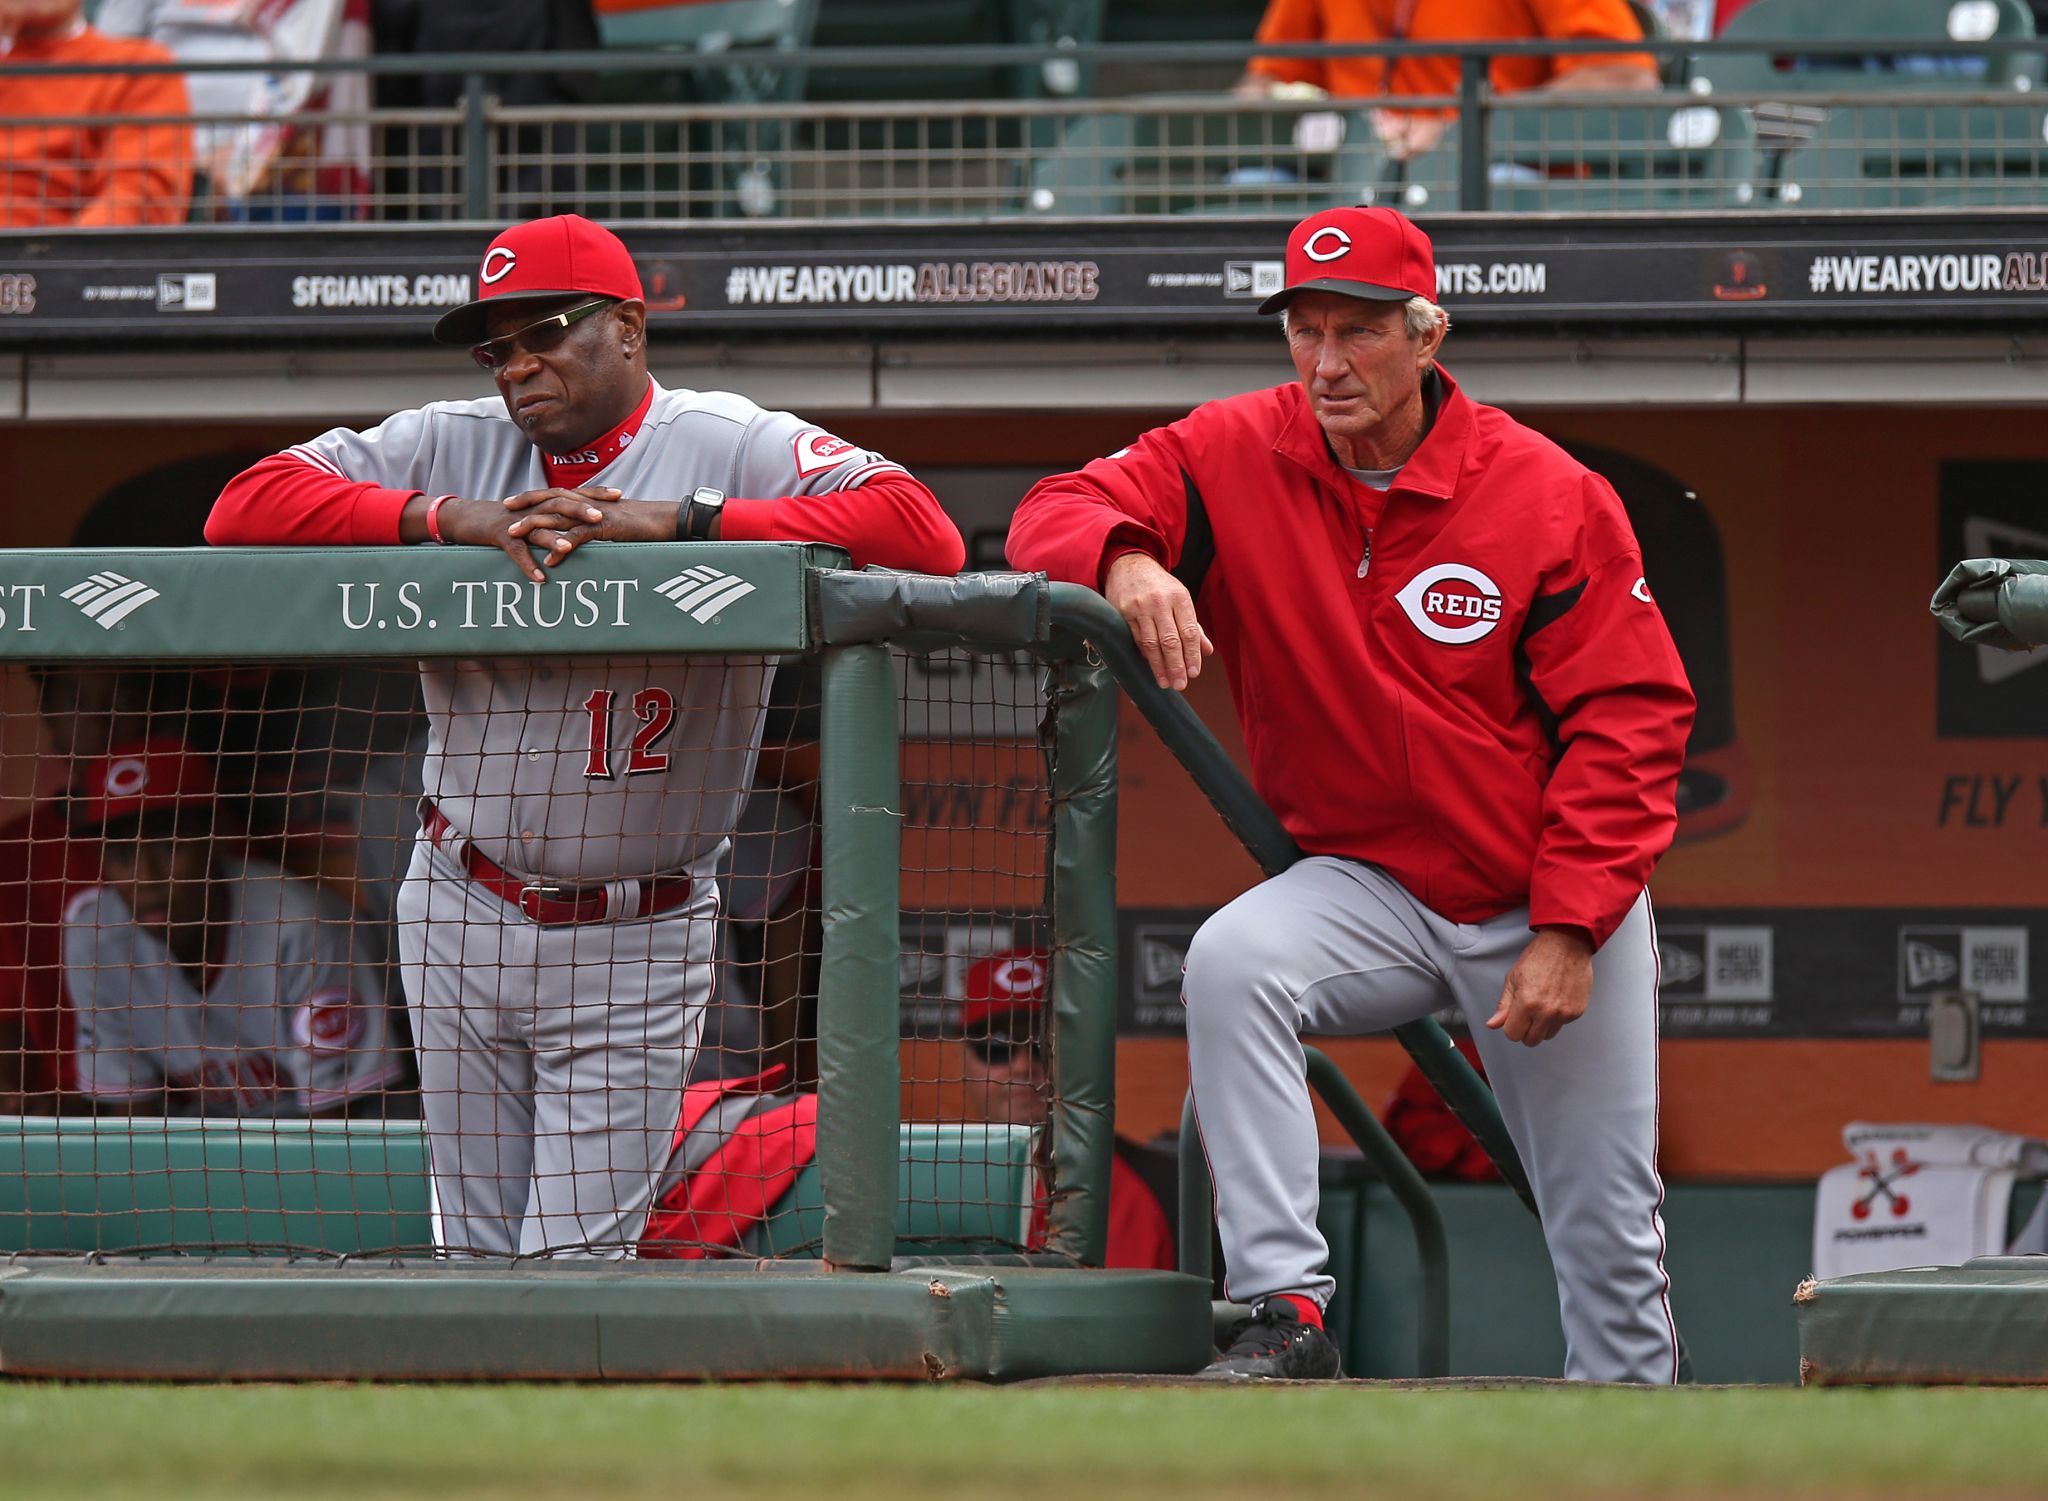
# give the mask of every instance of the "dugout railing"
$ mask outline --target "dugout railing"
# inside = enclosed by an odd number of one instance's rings
[[[72,769],[41,751],[55,732],[49,685],[115,676],[142,671],[150,730],[199,724],[191,685],[165,696],[171,665],[251,678],[258,729],[283,730],[289,762],[331,776],[344,699],[264,676],[264,664],[608,655],[773,656],[814,711],[821,849],[815,907],[816,1171],[792,1173],[755,1232],[725,1244],[652,1247],[629,1265],[561,1254],[494,1261],[438,1253],[423,1232],[425,1145],[399,1088],[347,1120],[222,1119],[217,1100],[167,1097],[153,1120],[97,1113],[74,1072],[45,1107],[0,1135],[0,1371],[137,1376],[843,1375],[1008,1377],[1068,1370],[1189,1369],[1206,1355],[1210,1321],[1206,1278],[1102,1271],[1114,1101],[1116,684],[1128,692],[1239,838],[1268,871],[1299,853],[1183,699],[1157,688],[1116,614],[1093,592],[1012,573],[940,579],[834,567],[828,550],[757,544],[585,548],[542,591],[515,579],[496,555],[467,550],[15,552],[0,560],[0,662],[40,670],[37,708],[23,709],[24,673],[8,672],[14,712],[0,716],[0,774],[40,766],[59,844],[82,839],[54,791]],[[1043,1050],[1042,1113],[1022,1129],[969,1113],[902,1109],[922,1088],[958,1098],[967,1081],[925,1061],[992,998],[973,965],[1029,950],[1043,955],[1049,982],[1005,1043]],[[1519,1188],[1523,1180],[1489,1093],[1432,1022],[1398,1035]],[[1004,785],[1014,815],[991,815],[973,795],[961,826],[913,825],[909,792]],[[248,777],[246,813],[217,841],[255,841],[263,778]],[[45,879],[89,887],[93,875],[58,866]],[[905,898],[946,929],[905,923]],[[212,722],[224,765],[240,740]],[[378,676],[383,693],[409,678],[409,664]],[[1440,1268],[1424,1294],[1433,1310],[1444,1298]]]
[[[1872,28],[1628,42],[1518,40],[1450,43],[1102,43],[1076,37],[1020,45],[815,47],[767,37],[754,46],[621,46],[602,52],[308,59],[289,70],[313,81],[459,79],[459,102],[446,107],[306,108],[279,117],[211,112],[173,118],[16,117],[0,125],[0,149],[31,166],[50,127],[191,124],[198,132],[180,165],[199,172],[191,201],[159,204],[149,222],[485,221],[570,210],[605,219],[844,220],[1300,213],[1362,199],[1439,212],[1630,212],[2029,207],[2047,202],[2041,45],[2017,0],[1965,0],[1968,27],[1916,0]],[[1223,82],[1252,57],[1454,60],[1457,89],[1399,102],[1448,119],[1442,143],[1408,161],[1389,154],[1372,125],[1376,98],[1231,98]],[[1648,54],[1659,62],[1659,89],[1625,93],[1495,92],[1488,71],[1498,58]],[[505,79],[542,73],[593,80],[594,103],[505,106]],[[17,74],[248,73],[247,63],[16,65]],[[963,75],[1012,80],[1012,86],[953,95],[946,88]],[[857,82],[833,97],[804,97],[809,76]]]
[[[814,920],[815,1062],[815,1162],[775,1180],[779,1196],[746,1237],[641,1247],[636,1260],[599,1260],[573,1244],[531,1257],[476,1258],[425,1241],[423,1136],[396,1085],[344,1119],[227,1119],[219,1094],[180,1082],[143,1117],[115,1113],[72,1072],[45,1102],[64,1113],[14,1118],[0,1135],[0,1371],[105,1376],[762,1376],[1007,1377],[1079,1370],[1187,1370],[1209,1352],[1208,1287],[1172,1273],[1103,1271],[1114,1068],[1115,686],[1098,653],[1055,620],[1044,580],[1018,574],[934,579],[836,569],[828,550],[775,545],[667,544],[583,549],[538,593],[491,554],[467,550],[13,552],[0,561],[0,661],[38,676],[10,669],[4,769],[19,787],[40,768],[49,823],[38,848],[91,839],[47,747],[89,722],[51,728],[109,670],[152,736],[176,727],[259,769],[268,731],[294,769],[331,770],[343,712],[278,669],[319,661],[379,662],[378,688],[394,694],[417,662],[593,656],[777,659],[813,716],[816,757],[817,887],[794,900]],[[997,1041],[1045,1058],[1037,1120],[964,1108],[976,1083],[951,1065],[971,1006],[1020,999],[973,974],[1004,957],[1044,959],[1048,975]],[[245,850],[262,836],[263,776],[249,775],[209,843]],[[250,693],[257,750],[194,705],[198,678]],[[966,790],[967,814],[947,824],[939,785]],[[293,868],[308,885],[333,874],[318,856]],[[95,877],[53,867],[38,890]],[[1009,811],[990,814],[982,785],[1002,787]],[[66,1000],[81,979],[66,950]]]

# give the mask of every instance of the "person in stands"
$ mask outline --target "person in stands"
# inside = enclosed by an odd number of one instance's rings
[[[1297,42],[1450,42],[1540,39],[1602,41],[1642,40],[1644,30],[1625,0],[1269,0],[1255,39],[1261,46]],[[1245,98],[1305,91],[1352,99],[1449,96],[1458,92],[1461,61],[1453,54],[1396,57],[1253,58],[1235,90]],[[1501,56],[1492,60],[1488,79],[1496,95],[1541,88],[1569,92],[1654,90],[1659,86],[1656,62],[1651,54],[1607,52],[1557,56]],[[1373,111],[1373,128],[1391,156],[1406,161],[1438,145],[1453,114],[1443,109],[1386,108]]]
[[[0,229],[113,227],[181,223],[189,212],[193,174],[193,137],[186,83],[179,73],[24,73],[20,65],[172,63],[172,53],[150,41],[105,36],[85,23],[81,0],[0,0]]]

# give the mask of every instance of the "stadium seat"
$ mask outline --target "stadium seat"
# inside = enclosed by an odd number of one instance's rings
[[[1438,148],[1407,162],[1396,162],[1381,149],[1364,111],[1343,113],[1343,137],[1334,150],[1306,150],[1294,140],[1298,112],[1249,108],[1222,114],[1172,114],[1169,100],[1154,114],[1087,114],[1068,123],[1057,147],[1033,164],[1027,197],[1032,212],[1053,215],[1142,214],[1200,212],[1300,214],[1339,204],[1365,202],[1429,212],[1455,211],[1459,205],[1459,126],[1453,121]],[[1495,210],[1553,212],[1659,211],[1745,207],[1754,195],[1758,166],[1746,115],[1702,103],[1678,108],[1642,105],[1506,106],[1490,113],[1489,206]]]
[[[683,50],[733,55],[732,65],[713,71],[642,71],[607,74],[600,81],[600,98],[613,105],[754,104],[795,100],[803,91],[802,70],[777,63],[773,54],[810,45],[819,0],[697,0],[600,15],[600,37],[608,49],[639,51]],[[596,210],[612,217],[683,216],[710,196],[721,196],[749,218],[774,212],[782,194],[775,168],[766,166],[784,153],[788,129],[784,121],[734,121],[715,126],[631,121],[590,126],[586,191]]]
[[[894,46],[906,65],[892,69],[816,67],[810,74],[805,97],[821,104],[900,101],[896,115],[812,120],[804,127],[824,190],[817,197],[817,213],[914,218],[1014,212],[1020,195],[1020,163],[1053,145],[1059,122],[1050,116],[992,115],[977,108],[984,103],[1078,96],[1093,87],[1090,71],[1069,58],[1014,64],[937,62],[911,66],[917,54],[945,48],[1089,43],[1099,38],[1103,0],[822,0],[816,38],[820,48]]]
[[[1778,202],[1819,209],[1901,209],[1927,207],[2028,206],[2048,203],[2048,148],[2043,148],[2048,112],[2033,104],[1932,106],[1915,104],[1874,107],[1836,107],[1827,111],[1816,136],[1788,153],[1774,185]]]
[[[1336,152],[1306,150],[1294,143],[1299,112],[1250,106],[1224,113],[1176,112],[1177,95],[1143,100],[1153,108],[1139,113],[1096,113],[1077,117],[1065,123],[1056,146],[1032,166],[1027,202],[1034,213],[1061,215],[1146,214],[1198,211],[1278,213],[1304,212],[1328,194]],[[1213,104],[1215,96],[1203,96],[1199,102]],[[1353,119],[1346,133],[1362,126]]]
[[[1504,106],[1490,112],[1489,207],[1497,211],[1584,212],[1708,209],[1746,206],[1754,192],[1755,161],[1747,119],[1740,111],[1700,104],[1677,108],[1642,105]]]
[[[1143,100],[1155,108],[1146,113],[1081,115],[1066,122],[1055,147],[1032,162],[1025,197],[1032,213],[1061,216],[1177,213],[1304,214],[1328,207],[1363,202],[1442,212],[1457,207],[1457,133],[1455,123],[1440,148],[1410,163],[1393,163],[1380,148],[1365,111],[1301,111],[1248,104],[1226,112],[1174,112],[1175,95]],[[1339,133],[1335,140],[1320,140],[1326,125],[1300,123],[1314,116],[1336,119]],[[1198,98],[1213,106],[1214,94]]]
[[[1688,60],[1695,87],[1716,93],[1749,96],[1741,106],[1752,118],[1759,163],[1759,204],[1810,207],[1904,207],[1950,203],[2033,202],[2019,185],[2033,170],[2010,171],[2015,153],[2031,158],[2040,145],[2038,112],[1992,105],[1928,108],[1916,103],[1885,104],[1882,95],[2027,94],[2041,77],[2041,57],[2030,51],[1978,57],[1912,53],[1914,41],[2008,40],[2036,34],[2025,0],[1861,0],[1850,6],[1827,0],[1757,0],[1730,20],[1721,40],[1778,44],[1755,52],[1699,54]],[[1802,55],[1795,46],[1798,41],[1868,41],[1868,54]],[[1803,96],[1860,96],[1848,104]]]
[[[1694,55],[1688,63],[1693,76],[1706,79],[1715,91],[1829,92],[1846,90],[1901,91],[2026,86],[2039,76],[2039,57],[2030,53],[1987,55],[1981,61],[1959,56],[1946,59],[1911,54],[1911,42],[2003,41],[2035,35],[2032,13],[2024,0],[1858,0],[1852,5],[1833,0],[1756,0],[1733,16],[1717,39],[1731,43],[1870,42],[1870,55],[1801,56],[1792,44],[1765,50]]]
[[[1107,0],[1102,20],[1103,38],[1109,42],[1154,44],[1195,41],[1248,41],[1255,33],[1265,9],[1264,0]]]
[[[1233,43],[1245,48],[1251,46],[1264,10],[1264,0],[1105,0],[1101,39],[1111,43],[1154,46],[1187,42]],[[1212,62],[1121,62],[1102,65],[1099,88],[1104,95],[1228,88],[1243,69],[1243,57]]]
[[[1093,42],[1101,35],[1102,0],[821,0],[815,38],[819,48],[897,46],[908,52],[924,48]],[[1085,77],[1075,64],[1029,64],[1007,65],[937,63],[893,69],[818,68],[812,72],[806,97],[823,101],[888,100],[988,100],[1072,96],[1085,92]]]

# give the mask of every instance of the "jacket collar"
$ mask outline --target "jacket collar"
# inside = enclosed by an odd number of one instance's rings
[[[1425,382],[1425,401],[1435,410],[1423,440],[1401,470],[1389,493],[1403,493],[1440,501],[1452,498],[1463,466],[1473,427],[1473,404],[1439,363]],[[1326,482],[1340,488],[1356,482],[1336,460],[1299,384],[1287,388],[1291,415],[1274,444],[1274,451],[1297,463]]]

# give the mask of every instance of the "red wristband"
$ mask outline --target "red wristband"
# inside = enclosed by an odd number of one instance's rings
[[[438,521],[438,514],[442,504],[457,497],[450,495],[439,495],[430,500],[425,515],[426,530],[430,541],[438,545],[446,545],[446,540],[441,533]]]

